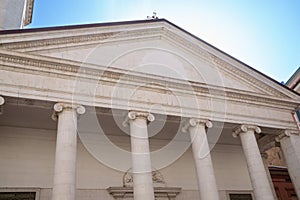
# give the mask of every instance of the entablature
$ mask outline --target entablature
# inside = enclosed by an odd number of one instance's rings
[[[299,107],[299,99],[293,99],[286,97],[281,97],[257,94],[253,92],[233,89],[229,88],[210,85],[203,83],[195,82],[173,78],[156,75],[148,74],[140,72],[123,70],[118,68],[95,65],[84,63],[41,56],[26,54],[4,50],[0,50],[0,62],[2,66],[1,68],[10,71],[16,71],[32,73],[39,75],[52,77],[51,76],[64,78],[75,79],[82,81],[93,81],[98,84],[104,84],[113,85],[122,83],[122,87],[129,87],[127,88],[138,86],[143,88],[143,90],[153,91],[159,93],[166,93],[175,92],[187,96],[194,95],[235,102],[242,102],[255,105],[275,108],[280,109],[286,109],[292,112]]]

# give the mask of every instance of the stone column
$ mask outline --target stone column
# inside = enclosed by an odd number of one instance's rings
[[[57,131],[56,150],[55,159],[54,178],[52,194],[52,200],[76,200],[76,178],[77,144],[77,115],[85,113],[85,109],[83,106],[63,103],[58,103],[54,105],[54,110],[55,112],[52,118],[58,120]]]
[[[154,120],[154,116],[149,113],[143,112],[129,111],[126,121],[129,122],[130,128],[131,144],[132,162],[133,184],[134,196],[134,200],[154,200],[154,191],[152,177],[152,171],[150,154],[148,137],[147,122],[150,122]]]
[[[298,199],[300,199],[300,136],[300,132],[297,130],[286,130],[276,138],[276,141],[280,142],[281,148],[287,164],[289,174],[292,180]]]
[[[264,164],[261,157],[258,145],[256,140],[255,133],[260,133],[261,129],[257,126],[251,125],[241,125],[234,130],[233,135],[236,138],[239,134],[241,140],[242,146],[247,163],[248,168],[252,185],[254,191],[254,195],[256,200],[274,200],[273,193],[271,187]]]
[[[206,132],[206,128],[211,128],[212,124],[210,121],[206,120],[194,119],[190,119],[183,128],[183,132],[189,132],[190,134],[192,145],[193,154],[195,165],[197,176],[198,185],[200,197],[201,200],[219,200],[219,192],[218,192],[216,180],[213,166],[208,142]]]

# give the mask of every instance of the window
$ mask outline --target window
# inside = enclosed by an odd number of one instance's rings
[[[252,195],[250,194],[229,194],[230,200],[252,200]]]
[[[0,192],[0,200],[35,200],[36,196],[36,192]]]

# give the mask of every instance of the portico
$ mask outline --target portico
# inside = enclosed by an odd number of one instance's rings
[[[188,122],[184,122],[185,126],[184,129],[190,129],[189,132],[191,136],[192,144],[192,149],[195,165],[194,165],[197,175],[198,189],[201,199],[210,198],[219,199],[219,188],[217,184],[215,171],[211,158],[210,151],[206,154],[201,153],[210,148],[203,143],[208,140],[205,138],[207,128],[212,128],[212,123],[209,121],[192,119]],[[64,198],[73,199],[75,193],[70,193],[68,188],[75,188],[76,182],[76,148],[74,149],[77,143],[76,140],[64,140],[57,136],[56,142],[56,143],[60,144],[56,146],[54,175],[55,185],[58,186],[61,184],[65,187],[59,187],[59,193],[55,190],[52,191],[52,197],[57,199]],[[244,154],[247,162],[251,183],[251,185],[257,185],[253,188],[253,192],[256,199],[273,199],[272,194],[265,169],[262,164],[262,162],[259,164],[261,158],[255,137],[253,137],[252,141],[249,139],[242,139],[243,154]],[[134,168],[136,163],[139,173],[140,183],[137,187],[134,186],[135,193],[140,193],[140,197],[135,196],[135,199],[146,198],[144,194],[150,191],[149,199],[153,198],[154,184],[153,186],[151,175],[149,179],[149,165],[151,165],[149,158],[146,158],[149,161],[137,162],[132,161],[132,167]],[[260,132],[258,127],[248,125],[246,130],[245,126],[238,127],[234,125],[230,125],[230,127],[237,127],[236,129],[232,129],[233,133],[238,134],[242,133],[252,135],[255,131]],[[62,105],[64,109],[70,109],[69,113],[76,112],[75,116],[83,112],[82,107],[75,106],[71,106],[67,104],[55,104],[55,112],[63,112],[58,106]],[[145,151],[149,150],[149,146],[145,145],[142,145],[143,147],[136,146],[132,159],[145,159]],[[77,127],[74,123],[74,114],[68,115],[63,118],[65,121],[59,122],[61,127],[68,127],[72,129],[71,127]],[[224,135],[221,135],[220,143],[225,142],[228,137]],[[68,131],[62,136],[71,137],[66,135],[72,133],[76,135],[76,131]],[[141,113],[140,117],[144,116],[146,118],[139,118],[146,121],[148,114]],[[6,106],[5,113],[10,114],[10,109]],[[137,143],[131,139],[131,145],[137,145],[140,143]],[[60,128],[56,130],[58,136],[64,132],[59,132]],[[13,101],[12,103],[9,97],[8,104],[13,106]],[[133,131],[138,131],[133,134],[142,133],[133,128]],[[64,157],[68,152],[67,160],[64,161]],[[66,151],[58,150],[58,148],[64,148]],[[25,102],[24,101],[23,107],[28,107]],[[145,140],[148,140],[148,137],[141,137]],[[223,144],[216,144],[216,148],[220,148],[217,146]],[[137,155],[142,155],[142,157],[134,157]],[[267,192],[269,192],[269,197],[266,196]],[[226,126],[225,131],[230,128]],[[150,121],[154,120],[151,116]],[[194,127],[194,129],[187,128],[189,127]],[[256,151],[258,154],[252,154]],[[64,164],[59,164],[60,162],[64,162]],[[226,131],[222,133],[226,135]],[[73,148],[69,150],[65,148]],[[139,164],[143,162],[143,166]],[[256,177],[260,177],[260,179],[254,178]],[[212,185],[216,185],[213,189]],[[144,186],[149,186],[148,189]],[[258,156],[255,158],[252,156]],[[257,162],[254,164],[251,162]],[[292,168],[292,170],[298,171]],[[71,164],[66,164],[68,162]]]
[[[51,196],[53,200],[67,199],[72,200],[81,195],[86,199],[95,199],[92,194],[100,198],[112,199],[116,197],[107,193],[106,188],[118,186],[123,189],[121,197],[131,199],[126,194],[132,193],[135,200],[159,198],[166,198],[183,199],[230,199],[232,194],[250,194],[257,200],[275,199],[257,141],[263,137],[277,138],[280,142],[289,167],[289,172],[299,195],[299,163],[296,158],[300,150],[295,145],[299,136],[292,114],[299,106],[300,97],[291,91],[215,48],[186,33],[166,20],[157,20],[93,26],[66,28],[63,32],[59,29],[35,31],[31,30],[24,30],[17,34],[13,31],[2,34],[0,38],[3,42],[0,52],[1,82],[1,94],[4,100],[0,97],[3,113],[0,117],[0,131],[3,144],[0,155],[9,164],[0,167],[1,188],[25,187],[41,188],[42,200]],[[130,168],[132,173],[133,188],[122,186],[122,177]],[[152,173],[153,169],[160,171],[164,179],[162,185],[157,186]],[[26,155],[34,155],[24,168],[16,164],[21,159],[26,159]],[[170,192],[172,188],[177,188],[175,193]],[[23,175],[15,176],[14,171]],[[23,145],[24,151],[18,148]],[[169,190],[162,192],[164,188]]]

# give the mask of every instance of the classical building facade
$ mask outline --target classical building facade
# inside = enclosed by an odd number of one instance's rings
[[[268,169],[264,152],[276,142],[280,143],[296,193],[300,196],[300,142],[299,131],[293,117],[300,104],[300,96],[293,91],[164,19],[149,20],[18,30],[10,30],[0,31],[0,102],[1,106],[0,125],[0,199],[18,198],[46,200],[72,200],[76,198],[85,200],[108,199],[200,199],[204,200],[225,199],[247,199],[266,200],[277,199]],[[298,199],[295,195],[289,199]]]

